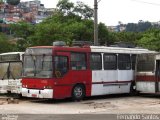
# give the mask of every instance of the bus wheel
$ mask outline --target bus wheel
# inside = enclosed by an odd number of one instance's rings
[[[133,96],[137,95],[137,92],[135,87],[135,83],[133,82],[132,81],[130,88],[130,95]]]
[[[78,101],[83,99],[85,96],[85,89],[83,85],[79,84],[75,86],[74,87],[72,91],[72,99],[74,100],[78,100]]]

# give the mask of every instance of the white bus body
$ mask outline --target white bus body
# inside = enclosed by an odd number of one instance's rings
[[[4,53],[0,54],[0,93],[8,93],[8,92],[12,93],[21,94],[21,90],[22,86],[21,84],[22,68],[22,57],[24,53],[25,52],[7,52],[9,53]]]

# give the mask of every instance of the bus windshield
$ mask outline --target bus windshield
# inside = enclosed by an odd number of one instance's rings
[[[22,62],[3,62],[1,63],[0,64],[0,71],[1,75],[0,73],[0,78],[1,80],[6,79],[20,79],[22,74]]]
[[[29,77],[44,78],[51,78],[52,76],[53,71],[52,68],[53,68],[52,65],[52,56],[50,55],[44,55],[46,54],[38,55],[37,55],[28,54],[24,55],[24,68],[23,73],[24,71],[23,76],[25,77]]]

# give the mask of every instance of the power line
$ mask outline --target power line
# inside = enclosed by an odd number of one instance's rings
[[[160,6],[160,4],[158,3],[146,2],[147,1],[137,0],[130,0],[132,1],[142,3],[153,5]]]

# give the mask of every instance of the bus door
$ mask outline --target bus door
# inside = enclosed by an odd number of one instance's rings
[[[54,84],[55,82],[54,86],[55,84],[54,91],[54,97],[58,98],[62,98],[70,96],[68,94],[70,93],[68,93],[70,77],[69,70],[69,63],[70,53],[68,52],[56,52],[54,58],[53,57],[54,71],[55,80]]]
[[[156,77],[155,88],[155,92],[160,92],[160,60],[156,60],[156,73],[155,71]]]
[[[68,52],[56,52],[56,55],[54,57],[54,72],[56,79],[60,80],[58,79],[64,79],[65,75],[66,76],[69,69],[69,63],[70,53]]]

